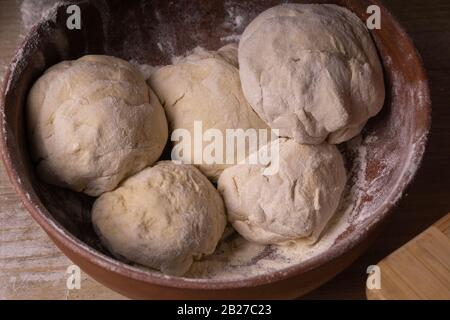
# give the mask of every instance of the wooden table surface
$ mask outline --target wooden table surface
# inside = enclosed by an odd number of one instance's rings
[[[450,0],[409,0],[386,0],[385,4],[403,25],[414,41],[423,59],[429,77],[433,108],[433,116],[431,134],[423,163],[414,181],[397,207],[393,216],[380,237],[360,259],[330,282],[305,297],[312,299],[365,299],[366,267],[377,262],[424,230],[450,211],[450,132]],[[83,274],[80,290],[67,290],[66,285],[67,276],[66,271],[71,262],[62,255],[22,206],[0,164],[0,299],[101,299],[120,298],[119,295],[102,286]],[[24,29],[21,21],[20,0],[0,0],[0,76],[2,80],[8,64],[16,48],[23,37]]]

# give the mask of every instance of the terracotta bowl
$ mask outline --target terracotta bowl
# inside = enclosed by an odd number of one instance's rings
[[[107,54],[154,65],[168,64],[172,56],[180,55],[198,45],[210,49],[217,49],[228,41],[235,40],[252,18],[264,10],[281,2],[275,0],[253,1],[187,1],[81,1],[82,30],[67,30],[66,25],[66,5],[59,5],[42,21],[32,29],[19,49],[7,73],[1,104],[1,150],[6,169],[12,183],[27,209],[61,250],[76,264],[98,281],[116,291],[132,298],[295,298],[323,284],[352,263],[368,246],[413,177],[423,156],[430,123],[430,103],[427,79],[419,56],[411,41],[399,24],[378,1],[329,1],[349,8],[363,20],[367,19],[366,8],[374,3],[381,7],[382,29],[371,31],[384,66],[386,86],[386,102],[381,113],[369,121],[359,141],[341,146],[346,158],[350,173],[347,195],[354,205],[349,218],[349,225],[328,249],[321,253],[272,272],[232,280],[199,278],[195,280],[179,277],[165,276],[158,272],[130,265],[115,259],[102,247],[91,226],[89,213],[93,199],[83,195],[44,184],[37,180],[29,157],[24,120],[24,103],[30,86],[48,67],[62,60],[77,58],[85,54]],[[363,151],[365,160],[358,159]]]

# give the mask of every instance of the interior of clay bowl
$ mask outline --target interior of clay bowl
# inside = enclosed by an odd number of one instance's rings
[[[91,225],[90,209],[94,199],[78,193],[44,184],[35,178],[33,165],[29,159],[24,120],[24,101],[32,83],[48,67],[62,60],[77,58],[85,54],[109,54],[140,64],[159,65],[169,64],[172,58],[183,54],[197,46],[213,50],[237,40],[248,23],[262,11],[281,2],[275,0],[253,1],[221,1],[217,0],[201,1],[105,1],[79,2],[82,10],[82,30],[67,30],[66,25],[66,5],[57,6],[42,23],[33,28],[13,62],[5,89],[2,138],[4,159],[11,178],[28,207],[46,221],[47,230],[72,239],[83,251],[103,256],[104,261],[139,271],[150,278],[160,276],[157,272],[115,261],[107,250],[102,246]],[[422,69],[420,59],[410,41],[389,13],[382,6],[382,29],[371,31],[383,63],[386,83],[386,101],[381,113],[370,120],[361,135],[339,146],[345,158],[348,171],[348,181],[343,202],[338,213],[319,242],[312,246],[300,242],[287,247],[262,246],[248,243],[234,232],[224,237],[213,255],[195,263],[186,276],[210,283],[266,277],[275,274],[286,276],[329,261],[357,244],[382,220],[401,195],[418,167],[423,154],[430,121],[429,98],[426,78]],[[366,9],[373,1],[326,1],[346,6],[362,19],[367,18]]]

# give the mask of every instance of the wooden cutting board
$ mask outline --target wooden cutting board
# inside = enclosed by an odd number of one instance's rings
[[[368,299],[440,299],[450,300],[450,213],[444,217],[425,231],[378,263],[381,278],[380,289],[367,289],[366,294]]]

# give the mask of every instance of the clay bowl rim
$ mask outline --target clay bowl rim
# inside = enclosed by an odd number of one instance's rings
[[[15,190],[25,207],[56,245],[66,247],[75,254],[106,271],[119,274],[125,277],[150,284],[176,288],[214,290],[262,286],[288,279],[324,265],[354,248],[368,238],[388,217],[413,179],[418,170],[423,158],[431,124],[431,104],[429,84],[421,57],[407,33],[397,20],[378,0],[371,0],[372,3],[379,5],[385,18],[389,19],[399,33],[413,50],[412,54],[423,82],[422,91],[424,112],[427,116],[424,121],[424,131],[422,146],[417,148],[415,153],[411,152],[407,164],[403,168],[400,177],[386,199],[385,203],[372,212],[372,216],[364,226],[365,232],[354,233],[334,246],[319,254],[300,263],[275,271],[242,279],[219,280],[206,278],[194,279],[165,275],[157,271],[130,265],[103,254],[92,248],[82,241],[74,236],[56,221],[35,195],[34,189],[23,185],[19,174],[16,169],[11,157],[14,147],[9,144],[7,137],[13,134],[6,121],[5,105],[6,97],[10,90],[9,84],[12,76],[16,76],[16,63],[19,59],[19,54],[30,40],[43,21],[33,27],[28,33],[16,51],[5,75],[0,100],[0,152],[5,166],[6,172]],[[55,13],[58,7],[54,7]]]

